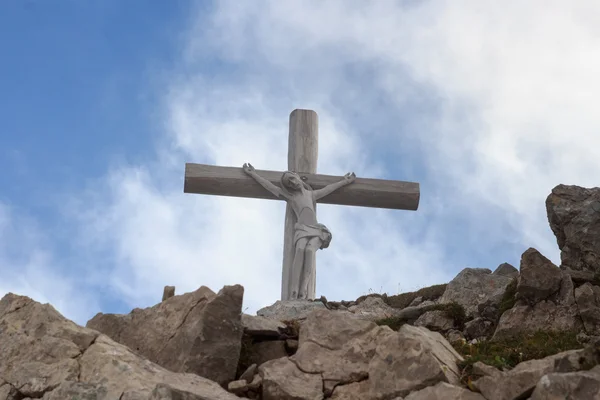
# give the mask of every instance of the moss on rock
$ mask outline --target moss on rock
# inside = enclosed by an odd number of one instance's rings
[[[457,363],[463,372],[463,383],[466,384],[477,377],[472,374],[472,365],[479,361],[503,370],[511,369],[521,362],[536,359],[540,359],[564,351],[578,349],[584,347],[577,338],[577,332],[567,331],[538,331],[508,339],[489,341],[484,341],[474,344],[469,344],[463,341],[452,343],[457,352],[462,355],[465,361]]]
[[[419,297],[423,297],[423,301],[429,300],[433,301],[441,297],[446,289],[447,284],[441,284],[419,289],[418,291],[405,293],[400,294],[392,296],[388,296],[384,300],[390,307],[401,309],[407,307],[415,298]]]

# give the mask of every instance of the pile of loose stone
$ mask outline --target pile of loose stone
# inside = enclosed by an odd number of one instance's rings
[[[434,399],[496,400],[587,399],[600,398],[600,216],[595,207],[600,201],[600,190],[561,185],[555,188],[546,203],[550,224],[563,255],[560,268],[531,247],[522,254],[519,270],[505,263],[494,270],[467,267],[450,282],[437,288],[399,296],[369,295],[352,302],[310,301],[278,302],[250,316],[242,313],[243,287],[227,286],[217,293],[205,287],[177,296],[173,287],[166,287],[162,302],[145,309],[135,309],[127,315],[98,314],[83,328],[64,318],[52,306],[10,293],[0,300],[0,400],[48,399],[59,400],[75,398],[135,400],[258,399],[364,399],[425,400]],[[523,361],[511,369],[502,370],[479,362],[473,365],[474,380],[465,386],[459,365],[464,359],[450,343],[474,343],[512,338],[538,331],[576,332],[582,346],[537,360]],[[396,331],[382,321],[401,322]],[[448,313],[448,305],[462,312]]]

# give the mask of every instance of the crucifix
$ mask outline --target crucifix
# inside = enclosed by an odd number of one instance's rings
[[[318,134],[318,117],[315,111],[295,109],[290,115],[289,123],[288,158],[288,172],[257,170],[250,164],[245,164],[241,167],[225,167],[186,163],[184,193],[281,200],[287,201],[285,221],[281,296],[281,300],[302,299],[315,299],[316,271],[315,253],[317,249],[327,247],[332,237],[328,229],[316,221],[316,203],[408,210],[417,210],[420,197],[419,183],[389,180],[358,178],[351,172],[343,177],[317,174]]]

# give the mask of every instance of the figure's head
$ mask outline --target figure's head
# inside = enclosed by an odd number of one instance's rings
[[[297,191],[301,189],[304,183],[298,174],[288,171],[284,172],[281,178],[281,184],[286,188],[293,191]]]

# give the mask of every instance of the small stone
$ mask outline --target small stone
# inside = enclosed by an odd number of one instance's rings
[[[423,296],[418,296],[412,300],[408,306],[410,307],[412,306],[416,306],[420,305],[423,301]]]
[[[480,361],[473,363],[473,373],[477,375],[486,376],[497,377],[502,375],[502,372],[498,369],[494,367],[484,363]]]
[[[502,264],[501,264],[496,268],[492,274],[495,275],[509,276],[512,277],[518,274],[520,272],[515,267],[508,263],[504,263]]]
[[[430,330],[443,332],[455,328],[455,322],[452,318],[447,316],[445,312],[441,310],[434,310],[432,311],[428,311],[422,314],[414,323],[415,326],[422,326],[427,328]]]
[[[163,294],[162,301],[164,301],[174,296],[175,294],[175,286],[165,286],[164,289]]]
[[[530,248],[523,253],[521,258],[520,273],[517,285],[517,299],[522,299],[530,305],[534,305],[548,298],[560,290],[562,278],[562,273],[560,269],[538,251],[534,248]]]
[[[454,329],[450,329],[446,334],[446,337],[449,343],[455,343],[464,340],[464,335],[459,331]]]
[[[257,372],[257,367],[259,366],[255,363],[248,367],[244,373],[240,376],[239,380],[244,380],[248,383],[252,382],[253,378]]]
[[[246,381],[247,380],[235,380],[237,381],[233,381],[228,384],[228,391],[234,394],[238,395],[242,395],[248,391],[248,385]]]

